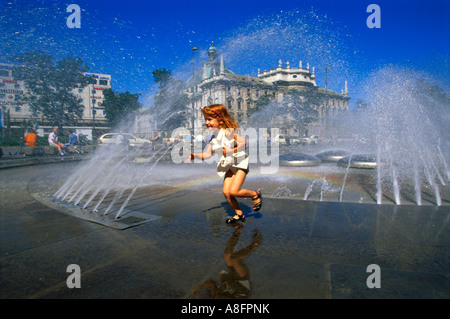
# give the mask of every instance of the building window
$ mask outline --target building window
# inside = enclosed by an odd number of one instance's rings
[[[15,83],[14,88],[19,89],[20,88],[20,84],[16,84]]]
[[[238,110],[241,110],[241,103],[242,102],[238,101]]]
[[[9,77],[9,71],[7,70],[0,70],[0,76],[7,77]]]
[[[106,80],[99,80],[99,85],[106,85],[104,86],[108,85],[108,81]]]
[[[78,93],[82,93],[83,91],[83,89],[79,88],[78,91]]]
[[[5,99],[6,97],[6,95],[4,94],[0,94],[0,99]]]
[[[14,109],[16,113],[20,113],[21,111],[21,107],[20,106],[16,106]]]
[[[6,85],[6,84],[2,82],[1,84],[0,82],[0,87],[5,87]]]

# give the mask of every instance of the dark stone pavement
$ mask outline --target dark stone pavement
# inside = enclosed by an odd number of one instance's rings
[[[245,258],[241,260],[247,272],[251,288],[247,298],[254,299],[366,299],[430,298],[445,299],[450,298],[450,213],[448,205],[421,207],[311,201],[266,197],[261,212],[248,214],[244,226],[238,229],[225,225],[224,220],[230,212],[220,192],[220,180],[211,180],[188,187],[168,185],[155,185],[142,188],[134,196],[130,208],[159,218],[138,226],[120,230],[78,218],[43,204],[32,194],[52,194],[83,162],[66,160],[44,165],[28,165],[0,170],[0,299],[26,299],[82,298],[129,299],[153,298],[164,299],[207,298],[212,296],[210,291],[201,288],[201,283],[212,282],[222,287],[234,271],[227,265],[224,252],[231,247],[237,255]],[[67,288],[68,275],[67,267],[72,264],[79,265],[81,272],[81,288]],[[368,288],[367,279],[372,274],[366,270],[370,264],[379,264],[381,288]],[[260,181],[255,172],[246,182],[249,188],[256,187]],[[249,212],[251,202],[243,200],[241,205]],[[183,168],[165,163],[172,172]],[[263,239],[255,247],[256,234]]]

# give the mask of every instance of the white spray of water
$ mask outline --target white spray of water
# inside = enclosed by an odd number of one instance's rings
[[[410,70],[394,67],[387,67],[378,71],[371,76],[368,82],[369,108],[365,115],[364,127],[369,133],[375,135],[375,143],[377,158],[377,203],[382,204],[383,188],[390,184],[395,203],[399,206],[402,202],[401,191],[406,186],[401,183],[411,183],[414,187],[417,206],[422,204],[421,186],[422,180],[421,176],[424,175],[428,184],[434,191],[436,205],[440,206],[442,202],[440,196],[439,185],[446,185],[443,175],[447,174],[447,165],[440,146],[440,136],[442,129],[439,120],[440,113],[445,111],[444,106],[437,104],[431,105],[427,99],[427,91],[423,89],[421,80],[424,75]]]

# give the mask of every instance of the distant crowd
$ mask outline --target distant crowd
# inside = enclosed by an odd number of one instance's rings
[[[65,149],[67,146],[80,145],[86,145],[90,143],[87,138],[84,134],[80,133],[77,136],[76,131],[67,132],[68,136],[68,143],[60,143],[58,135],[58,129],[54,127],[52,131],[48,137],[48,145],[55,147],[60,155],[65,155]],[[25,146],[32,147],[39,146],[38,136],[35,129],[30,129],[30,131],[26,134],[24,138]]]

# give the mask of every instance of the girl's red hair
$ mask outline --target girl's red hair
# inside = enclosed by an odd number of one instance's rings
[[[224,105],[220,104],[212,104],[214,105],[207,106],[201,109],[204,116],[207,115],[222,120],[224,124],[225,128],[230,128],[237,129],[240,127],[239,126],[235,120],[230,115],[227,109]]]

